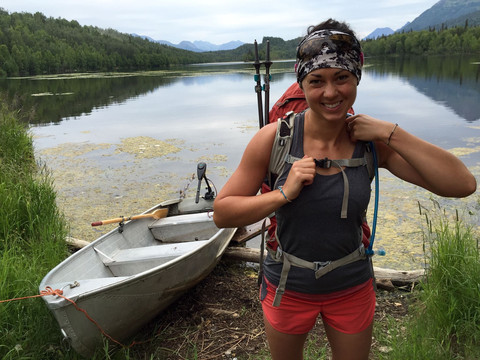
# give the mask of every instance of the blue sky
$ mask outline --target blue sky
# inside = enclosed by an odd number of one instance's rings
[[[274,36],[288,40],[304,35],[308,26],[316,24],[330,17],[347,22],[361,39],[377,28],[389,27],[395,30],[403,26],[407,21],[411,21],[435,4],[439,0],[364,0],[360,2],[349,0],[233,0],[138,0],[134,1],[118,0],[2,0],[0,7],[9,12],[41,12],[48,17],[76,20],[82,25],[90,25],[102,28],[111,28],[124,33],[134,33],[148,36],[157,40],[165,40],[175,43],[185,40],[191,41],[198,40],[220,44],[235,40],[251,43],[256,39],[260,41],[265,36]]]

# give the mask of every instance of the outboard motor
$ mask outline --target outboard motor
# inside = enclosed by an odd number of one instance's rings
[[[205,182],[207,187],[207,191],[205,194],[203,198],[206,200],[210,200],[214,199],[215,195],[214,191],[212,189],[206,176],[206,170],[207,166],[205,162],[200,162],[197,166],[197,175],[198,183],[195,201],[195,203],[199,204],[200,194],[201,184],[203,179],[205,179]]]

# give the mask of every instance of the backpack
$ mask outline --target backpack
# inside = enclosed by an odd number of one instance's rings
[[[269,122],[274,122],[281,118],[289,111],[294,111],[296,114],[304,110],[308,107],[304,94],[297,82],[296,82],[291,85],[272,107],[269,113]]]

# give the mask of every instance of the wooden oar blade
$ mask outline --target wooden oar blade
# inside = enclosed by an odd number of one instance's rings
[[[158,219],[162,218],[167,217],[168,213],[168,208],[163,208],[155,210],[152,214],[154,219]]]

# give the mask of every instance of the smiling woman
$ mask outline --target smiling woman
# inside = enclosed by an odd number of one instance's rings
[[[362,227],[370,196],[370,179],[363,159],[366,151],[374,151],[379,165],[398,177],[442,196],[466,197],[476,190],[475,178],[461,161],[446,151],[414,136],[394,123],[359,114],[347,117],[347,113],[356,100],[356,89],[361,79],[363,59],[360,45],[352,30],[344,23],[330,19],[310,29],[297,48],[296,72],[297,80],[304,92],[309,108],[295,116],[291,147],[283,169],[277,178],[278,189],[258,194],[268,170],[274,139],[277,135],[277,124],[268,124],[259,131],[248,144],[238,167],[216,198],[214,206],[214,220],[219,227],[237,227],[255,223],[275,212],[277,223],[276,231],[267,243],[268,255],[263,265],[264,273],[260,298],[262,302],[267,337],[273,360],[302,359],[305,340],[320,314],[335,359],[368,359],[371,345],[375,303],[371,257],[362,241]]]

